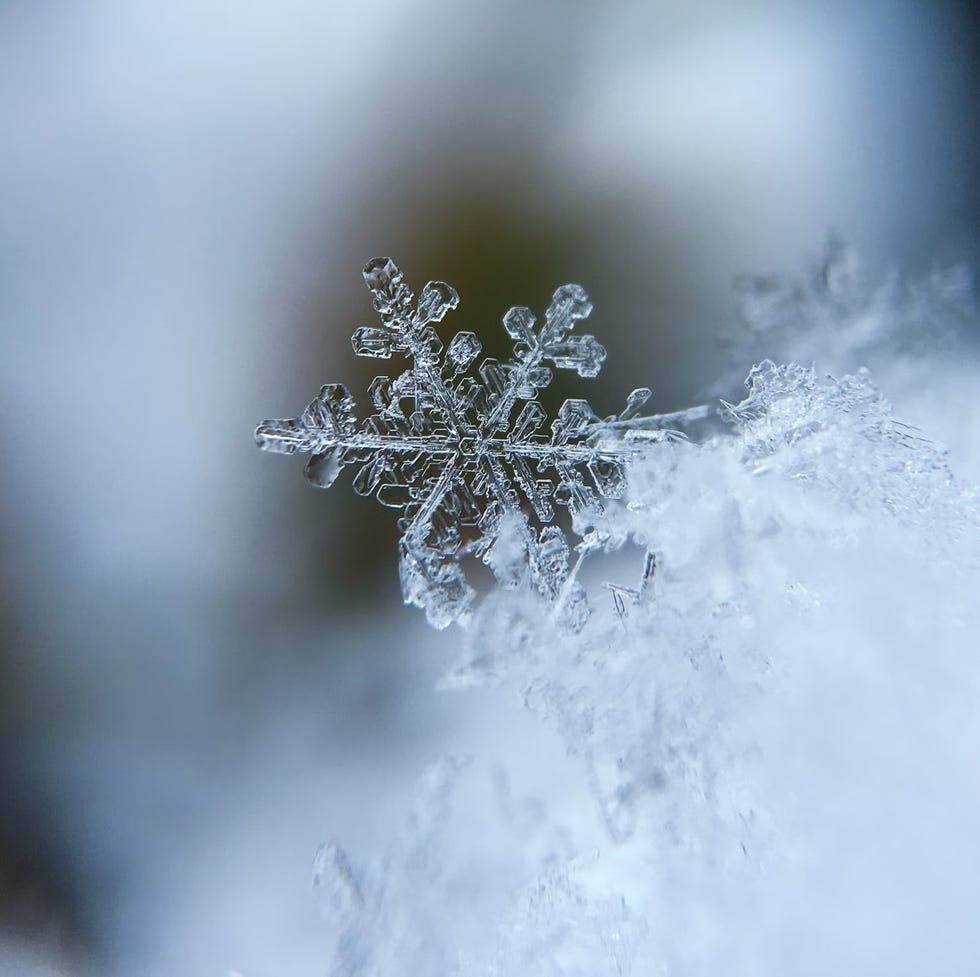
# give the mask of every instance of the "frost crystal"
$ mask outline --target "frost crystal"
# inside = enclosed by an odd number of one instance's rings
[[[576,324],[593,309],[584,288],[571,284],[557,288],[540,326],[530,308],[512,307],[502,319],[515,351],[508,363],[485,357],[473,371],[482,346],[474,332],[458,332],[445,348],[434,327],[459,301],[456,291],[444,282],[428,282],[417,299],[389,257],[371,260],[363,272],[382,326],[357,328],[351,339],[356,355],[377,358],[408,357],[413,365],[393,378],[378,375],[368,389],[375,412],[358,425],[351,395],[343,384],[328,384],[297,419],[264,421],[254,432],[260,448],[284,453],[309,452],[306,476],[315,486],[330,487],[344,465],[355,465],[354,490],[401,512],[400,572],[404,601],[424,608],[431,623],[443,628],[466,612],[475,596],[461,569],[460,559],[471,554],[483,560],[505,586],[527,581],[556,605],[569,625],[580,625],[588,614],[584,594],[569,569],[569,545],[556,520],[555,504],[566,508],[574,518],[602,510],[602,501],[623,495],[626,463],[640,444],[676,435],[662,425],[702,416],[698,409],[677,415],[636,416],[651,394],[648,388],[633,390],[622,413],[601,420],[584,399],[566,399],[551,425],[536,395],[552,381],[553,368],[574,370],[584,378],[598,375],[607,352],[593,336],[572,334]]]
[[[473,830],[472,811],[460,810],[464,785],[472,789],[481,782],[467,761],[448,757],[429,767],[420,780],[406,823],[392,831],[382,850],[372,857],[352,857],[335,843],[322,844],[315,856],[313,881],[331,945],[328,973],[345,977],[550,977],[567,975],[631,977],[633,956],[646,938],[646,926],[630,912],[622,894],[590,894],[586,883],[595,859],[571,855],[567,835],[548,822],[535,804],[531,817],[516,818],[499,794],[484,798],[485,827],[497,841],[492,847],[481,844],[484,835]],[[535,856],[526,847],[532,840],[539,851]]]
[[[876,303],[830,268],[826,293],[794,289],[783,336],[788,344],[830,352],[841,326],[843,350],[819,368],[756,356],[741,396],[720,404],[722,423],[687,440],[664,434],[674,418],[593,420],[568,439],[523,435],[512,422],[496,434],[487,422],[501,396],[475,373],[487,402],[477,413],[456,406],[467,369],[479,361],[479,344],[468,332],[452,341],[452,357],[373,387],[401,385],[402,416],[417,412],[438,434],[391,434],[384,404],[373,427],[337,417],[338,395],[318,401],[303,419],[266,426],[314,454],[311,470],[336,475],[357,436],[442,446],[416,450],[424,477],[402,477],[418,495],[406,518],[426,505],[437,473],[455,466],[456,478],[471,487],[482,466],[500,465],[508,497],[487,486],[477,497],[481,512],[498,507],[491,530],[454,512],[448,521],[463,539],[458,550],[439,551],[447,567],[470,545],[503,581],[524,580],[533,586],[497,589],[470,613],[458,664],[441,686],[502,689],[556,735],[554,747],[507,722],[506,713],[468,716],[465,737],[500,751],[507,763],[488,778],[484,763],[445,760],[424,776],[409,817],[369,851],[322,846],[313,874],[332,954],[325,971],[347,977],[590,977],[779,975],[854,972],[853,959],[880,961],[876,973],[961,973],[980,955],[975,916],[980,859],[972,828],[980,819],[977,780],[980,602],[980,490],[953,477],[945,448],[899,418],[922,418],[902,405],[923,380],[925,414],[977,430],[975,397],[949,400],[950,377],[969,376],[973,393],[978,364],[975,348],[959,346],[955,366],[945,347],[921,336],[922,363],[907,367],[913,321],[948,322],[946,294],[885,307],[872,344],[856,318]],[[572,524],[579,537],[572,569],[564,533],[534,510],[510,458],[516,454],[558,489],[560,449],[578,451],[568,463],[596,497]],[[581,627],[574,585],[580,561],[601,550],[615,567],[627,539],[646,549],[639,589],[607,585],[614,595]],[[593,507],[604,496],[582,458],[591,450],[612,456],[626,482],[621,504]],[[433,402],[444,396],[478,433],[459,434]],[[354,341],[361,349],[395,352],[395,341],[363,330]],[[554,775],[554,750],[569,754],[579,787]],[[387,464],[385,450],[360,448],[359,465]],[[513,370],[522,370],[532,344],[520,341]],[[482,439],[481,456],[460,449],[461,438]],[[554,600],[553,613],[542,613],[535,587]],[[398,480],[384,468],[372,491]],[[409,306],[402,332],[420,331]],[[445,599],[435,587],[423,594],[431,605]],[[876,371],[845,365],[867,357]],[[782,311],[768,336],[778,341]]]

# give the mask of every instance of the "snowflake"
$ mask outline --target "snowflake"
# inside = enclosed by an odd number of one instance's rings
[[[598,375],[607,351],[593,336],[571,334],[576,323],[588,316],[593,308],[583,287],[571,284],[557,288],[540,327],[529,308],[512,307],[502,319],[515,353],[508,363],[485,357],[472,375],[482,347],[474,332],[458,332],[445,349],[434,327],[459,301],[456,291],[444,282],[428,282],[417,300],[390,258],[369,261],[363,273],[382,326],[358,328],[351,338],[356,355],[375,358],[408,357],[413,365],[393,378],[378,375],[368,387],[374,413],[358,425],[351,395],[343,384],[325,384],[307,409],[295,419],[263,421],[254,432],[260,448],[289,454],[310,453],[304,474],[314,486],[330,487],[343,466],[355,465],[354,490],[400,512],[400,574],[404,601],[424,608],[431,623],[441,628],[464,615],[475,597],[459,563],[468,554],[482,559],[505,586],[528,580],[571,625],[581,625],[588,613],[584,593],[569,568],[569,545],[556,520],[555,505],[566,507],[577,525],[625,490],[625,465],[642,444],[677,435],[663,424],[703,416],[703,409],[649,417],[637,415],[652,393],[647,387],[633,390],[622,413],[601,420],[584,399],[567,399],[546,431],[546,412],[535,397],[553,378],[552,368],[573,369],[584,378]],[[578,546],[580,556],[608,544],[608,537],[587,531]]]

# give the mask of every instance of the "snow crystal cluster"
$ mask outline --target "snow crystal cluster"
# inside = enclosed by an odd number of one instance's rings
[[[590,376],[602,358],[591,336],[556,353],[587,308],[581,290],[560,289],[537,334],[526,311],[513,312],[516,364],[481,366],[481,383],[460,381],[459,358],[440,361],[426,290],[416,312],[387,264],[375,300],[386,326],[360,338],[378,355],[406,349],[416,364],[374,399],[379,413],[355,432],[346,394],[329,387],[300,419],[260,426],[264,445],[313,452],[312,473],[356,461],[364,491],[400,482],[408,487],[402,556],[407,599],[437,605],[436,624],[460,614],[458,558],[468,546],[508,582],[476,605],[466,596],[462,657],[442,684],[516,694],[575,758],[592,804],[593,823],[541,797],[521,819],[510,802],[477,803],[466,793],[474,772],[450,761],[433,768],[404,832],[374,859],[353,859],[334,845],[321,849],[315,876],[335,938],[334,974],[367,975],[764,975],[976,973],[980,965],[980,851],[974,827],[980,822],[980,601],[980,494],[953,478],[945,448],[900,419],[870,372],[858,366],[834,376],[838,363],[866,354],[887,368],[905,342],[906,307],[875,316],[875,343],[868,342],[868,294],[840,292],[842,254],[831,253],[820,277],[823,299],[801,284],[787,289],[806,329],[827,347],[816,366],[760,360],[751,368],[741,402],[718,401],[713,422],[668,435],[674,422],[596,418],[582,401],[569,401],[545,438],[534,396],[546,358]],[[566,499],[580,543],[571,570],[563,532],[551,522],[548,498]],[[591,584],[581,562],[588,554],[595,564],[591,615],[563,613],[570,579],[583,594]],[[960,294],[950,343],[975,371],[977,353],[957,330],[976,318]],[[936,365],[934,396],[942,396],[942,361],[920,335],[917,356]],[[936,300],[927,315],[949,324],[948,305]],[[444,312],[456,295],[432,285]],[[833,292],[833,316],[813,311]],[[638,573],[639,588],[608,582]],[[480,349],[475,337],[467,342],[467,367]],[[834,358],[830,336],[841,337],[843,355]],[[462,390],[482,407],[461,409]],[[534,533],[526,503],[545,526]]]

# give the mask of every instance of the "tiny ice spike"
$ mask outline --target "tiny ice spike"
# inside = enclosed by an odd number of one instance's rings
[[[466,612],[474,596],[459,563],[468,554],[484,560],[506,587],[528,581],[574,622],[585,620],[584,594],[569,573],[569,546],[555,519],[554,504],[567,507],[573,517],[601,509],[601,499],[621,496],[625,486],[625,465],[640,443],[673,435],[658,424],[681,416],[635,417],[651,394],[647,387],[632,391],[622,414],[600,420],[585,400],[567,399],[547,431],[545,411],[535,396],[552,381],[552,367],[576,370],[581,377],[596,377],[607,352],[592,335],[571,335],[575,325],[593,310],[584,288],[571,284],[557,288],[540,327],[530,309],[515,306],[503,318],[504,327],[514,342],[514,357],[506,363],[485,357],[471,376],[482,347],[474,332],[458,332],[445,349],[434,327],[459,303],[457,292],[444,282],[429,282],[416,299],[391,258],[375,258],[362,272],[382,325],[357,329],[351,338],[355,354],[375,358],[408,357],[412,367],[394,377],[376,376],[368,389],[374,412],[358,425],[350,392],[341,384],[326,384],[305,411],[294,419],[264,421],[255,431],[256,442],[267,451],[311,454],[304,474],[314,486],[329,487],[346,464],[356,466],[353,487],[360,495],[373,495],[383,506],[401,510],[400,577],[405,602],[424,608],[431,623],[443,628]],[[530,508],[538,525],[534,530],[523,508]]]

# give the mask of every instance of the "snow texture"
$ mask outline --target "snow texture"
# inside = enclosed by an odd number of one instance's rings
[[[567,399],[546,432],[546,413],[535,396],[553,380],[553,366],[590,378],[597,376],[607,352],[593,336],[572,334],[576,324],[593,310],[585,290],[573,283],[557,288],[540,327],[530,308],[513,307],[502,320],[514,346],[514,358],[505,364],[485,357],[471,375],[483,347],[474,332],[458,332],[445,349],[434,327],[459,303],[457,292],[444,282],[428,282],[417,300],[390,258],[375,258],[362,272],[383,325],[356,329],[351,340],[356,355],[375,358],[409,357],[412,367],[394,377],[376,376],[368,390],[375,412],[358,426],[350,393],[342,384],[327,384],[296,419],[263,421],[254,432],[260,448],[284,453],[309,452],[306,478],[317,487],[330,487],[344,465],[357,465],[354,490],[400,512],[400,572],[404,601],[424,608],[431,623],[442,628],[466,614],[475,597],[459,563],[467,554],[481,557],[504,586],[516,586],[526,579],[554,603],[566,621],[579,627],[588,615],[584,594],[569,570],[569,545],[556,521],[555,503],[576,516],[601,511],[603,499],[619,498],[625,487],[624,466],[640,445],[677,436],[665,426],[701,416],[698,410],[667,416],[637,417],[652,392],[645,387],[632,391],[621,414],[600,420],[585,399]],[[538,527],[533,530],[523,507],[527,507]]]
[[[866,368],[835,376],[807,366],[762,361],[752,368],[740,403],[719,402],[719,424],[698,440],[660,436],[653,449],[627,440],[617,500],[578,519],[580,554],[604,552],[614,574],[632,563],[647,583],[643,591],[618,587],[575,629],[554,612],[554,597],[534,584],[497,590],[472,611],[463,634],[464,654],[442,685],[515,693],[577,762],[595,813],[594,822],[546,799],[525,805],[534,816],[515,818],[513,800],[472,798],[473,768],[448,760],[428,775],[406,828],[375,858],[358,859],[329,844],[318,856],[316,878],[336,949],[330,972],[356,977],[464,974],[488,977],[641,975],[862,975],[973,974],[980,968],[976,907],[980,902],[980,789],[977,778],[980,606],[980,494],[951,474],[945,449],[901,420]],[[497,523],[494,545],[521,555],[525,531],[516,507]],[[279,436],[316,448],[302,422],[279,422]],[[975,352],[962,344],[961,357],[976,369]],[[877,341],[896,341],[883,321]],[[863,294],[837,320],[848,323]]]

